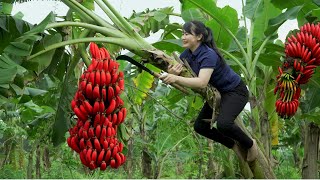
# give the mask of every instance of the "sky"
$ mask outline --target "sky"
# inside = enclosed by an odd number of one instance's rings
[[[58,15],[62,16],[66,14],[68,7],[61,2],[55,1],[30,1],[25,3],[19,4],[15,4],[11,14],[14,14],[20,11],[24,14],[24,20],[28,20],[31,24],[39,23],[52,11]],[[139,12],[146,10],[147,8],[152,9],[161,8],[170,6],[174,7],[174,12],[180,13],[180,4],[179,0],[108,0],[118,12],[125,17],[129,17],[134,11]],[[297,24],[294,20],[289,20],[279,28],[279,39],[283,41],[285,40],[286,35],[290,30],[298,28]],[[237,10],[239,18],[242,13],[242,4],[240,0],[228,0],[230,1],[222,0],[217,0],[217,6],[222,7],[228,5]],[[157,33],[146,39],[150,43],[158,41],[161,34],[161,31]],[[99,7],[96,7],[96,13],[100,16],[108,19],[108,18]],[[170,21],[174,22],[183,23],[182,19],[178,17],[170,17]]]

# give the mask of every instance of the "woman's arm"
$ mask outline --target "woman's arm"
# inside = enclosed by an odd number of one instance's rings
[[[160,77],[163,81],[163,82],[167,84],[176,83],[180,84],[180,85],[192,88],[205,88],[207,85],[213,72],[213,68],[202,68],[204,69],[200,69],[200,71],[198,77],[190,78],[179,76],[172,74],[167,74]]]

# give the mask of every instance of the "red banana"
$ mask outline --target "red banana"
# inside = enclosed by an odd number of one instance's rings
[[[123,121],[123,112],[120,110],[118,113],[118,119],[116,124],[118,125],[119,124]]]
[[[106,89],[104,85],[101,91],[102,96],[101,99],[103,99],[104,102],[106,102],[107,96]]]
[[[118,73],[114,73],[112,76],[111,83],[114,84],[118,81]]]
[[[109,141],[105,140],[103,142],[103,147],[106,151],[108,148],[108,142]]]
[[[123,92],[124,88],[124,79],[121,78],[120,80],[119,78],[118,85]]]
[[[116,159],[116,166],[118,167],[122,164],[122,160],[121,156],[117,153],[114,158]]]
[[[86,100],[83,102],[83,104],[86,110],[89,114],[92,114],[93,112],[93,108],[90,103]]]
[[[72,111],[74,109],[77,103],[76,102],[74,99],[72,99],[71,104]]]
[[[89,78],[89,83],[92,83],[90,84],[95,85],[95,72],[91,72]]]
[[[86,160],[86,155],[85,157],[86,153],[85,152],[87,151],[81,151],[79,155],[80,155],[80,159],[83,165],[88,166],[89,165],[87,161]],[[85,148],[84,150],[86,150]]]
[[[89,148],[87,151],[86,156],[86,160],[87,162],[91,162],[92,150],[93,152],[92,148]]]
[[[107,128],[105,127],[103,127],[101,131],[101,136],[99,137],[104,138],[107,136]]]
[[[111,127],[108,127],[107,130],[107,137],[111,137],[112,135]]]
[[[83,105],[80,105],[79,108],[82,114],[86,117],[88,116],[88,113]]]
[[[100,142],[99,142],[98,138],[94,138],[94,146],[97,151],[100,152],[101,150]]]
[[[90,127],[88,131],[88,136],[89,138],[93,138],[95,136],[94,129],[93,127]]]
[[[100,138],[101,132],[101,126],[99,125],[97,125],[95,129],[95,136],[98,138]]]
[[[89,148],[93,148],[92,143],[90,139],[89,138],[86,142],[86,146]]]
[[[97,114],[98,113],[100,109],[99,108],[100,105],[98,104],[100,104],[98,100],[96,100],[94,104],[93,110],[93,114]]]
[[[109,69],[109,60],[107,59],[108,60],[104,60],[103,63],[103,69],[106,73],[107,72],[109,71],[108,67]]]
[[[105,161],[102,161],[101,165],[100,166],[100,170],[104,170],[102,171],[106,170],[107,166]]]
[[[85,90],[87,98],[91,99],[92,97],[92,86],[91,82],[89,82],[86,87],[86,92]]]
[[[85,116],[86,115],[82,113],[80,109],[76,106],[74,109],[73,109],[77,117],[83,121],[84,121],[88,118]]]
[[[94,87],[92,95],[93,99],[93,100],[100,99],[100,95],[99,86],[98,84]]]
[[[109,71],[107,71],[105,72],[106,76],[105,74],[106,79],[105,86],[109,86],[111,82],[111,75]]]
[[[110,103],[108,108],[107,108],[105,112],[106,114],[110,114],[114,111],[116,104],[116,103],[115,99],[112,99]]]
[[[99,111],[102,113],[104,113],[105,109],[105,106],[103,101],[100,101],[99,106]]]
[[[103,148],[99,154],[97,161],[97,165],[99,166],[104,159],[105,151]]]
[[[115,159],[111,159],[110,164],[110,165],[112,168],[116,168],[117,165],[116,164]]]
[[[71,139],[71,148],[77,152],[78,153],[80,153],[80,148],[78,146],[78,141],[77,143],[78,139],[77,141],[78,138],[75,136],[74,135]]]
[[[84,138],[81,138],[79,144],[80,149],[82,150],[86,148],[86,144]]]
[[[96,46],[98,45],[94,43],[90,43],[90,49],[91,55],[93,58],[97,58],[99,53],[100,53],[99,50],[98,46]]]
[[[95,78],[95,82],[97,85],[101,85],[101,81],[100,72],[99,69],[97,72],[96,70]],[[102,62],[101,61],[101,63],[102,63]],[[101,69],[102,71],[102,68]]]
[[[108,162],[110,161],[111,155],[111,151],[112,150],[108,149],[106,155],[105,156],[105,160],[104,158],[105,162],[109,163]]]
[[[104,70],[103,69],[100,73],[100,84],[101,86],[105,86],[106,84],[106,74]]]

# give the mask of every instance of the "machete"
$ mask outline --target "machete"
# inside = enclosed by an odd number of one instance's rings
[[[149,69],[138,62],[136,61],[132,58],[126,55],[121,55],[117,57],[116,60],[125,60],[138,67],[154,76],[154,77],[159,78],[162,74],[157,73]],[[189,94],[187,90],[181,86],[175,83],[171,83],[173,84],[169,84],[186,94]],[[166,73],[165,71],[164,73]]]

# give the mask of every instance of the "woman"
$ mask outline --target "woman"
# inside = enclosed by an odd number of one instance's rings
[[[192,21],[184,24],[182,37],[183,47],[187,49],[180,55],[180,59],[186,59],[192,69],[197,75],[197,77],[189,78],[178,76],[181,73],[183,65],[179,64],[169,67],[168,71],[169,73],[160,77],[167,84],[175,83],[192,88],[205,88],[209,82],[220,92],[221,96],[220,112],[217,118],[217,128],[210,128],[210,123],[204,121],[201,119],[211,119],[213,111],[206,101],[194,124],[194,128],[196,132],[208,138],[220,143],[229,148],[233,149],[242,160],[252,161],[256,159],[258,153],[256,141],[247,136],[234,122],[236,118],[243,109],[248,101],[248,91],[244,83],[241,79],[239,75],[234,72],[225,62],[223,58],[220,54],[214,42],[211,29],[207,27],[200,21]],[[247,157],[243,157],[240,148],[247,150]]]

